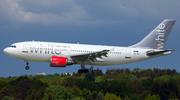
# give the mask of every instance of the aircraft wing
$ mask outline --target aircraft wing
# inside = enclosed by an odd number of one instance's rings
[[[98,60],[95,58],[99,58],[102,59],[102,56],[107,57],[109,57],[107,55],[110,50],[103,50],[101,51],[92,52],[88,53],[78,54],[70,55],[71,58],[74,59],[81,61],[83,60],[87,60],[91,62],[92,63]]]
[[[148,51],[147,54],[148,56],[152,56],[163,55],[171,54],[171,51],[175,51],[173,50],[162,50],[158,51]]]

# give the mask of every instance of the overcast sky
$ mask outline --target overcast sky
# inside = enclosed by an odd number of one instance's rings
[[[163,68],[176,69],[179,73],[180,69],[180,60],[179,62],[180,50],[180,33],[179,29],[180,25],[180,12],[179,14],[180,6],[180,0],[112,0],[97,0],[93,1],[89,0],[0,0],[0,58],[0,77],[16,76],[23,75],[33,75],[44,72],[48,74],[62,73],[73,72],[77,72],[81,65],[75,65],[69,66],[65,68],[55,68],[49,67],[49,63],[31,62],[29,63],[30,68],[28,71],[24,69],[26,65],[24,61],[9,56],[3,52],[3,49],[9,46],[13,43],[25,41],[44,41],[57,42],[72,43],[89,44],[102,45],[125,46],[129,46],[134,44],[138,42],[142,39],[160,23],[165,19],[176,19],[177,21],[163,49],[175,49],[171,55],[155,58],[148,60],[140,62],[129,64],[113,66],[94,66],[95,69],[98,68],[102,69],[104,73],[107,69],[118,68],[127,68],[132,69],[137,68],[145,69],[152,68],[156,68],[165,69]],[[90,65],[85,67],[90,68]]]

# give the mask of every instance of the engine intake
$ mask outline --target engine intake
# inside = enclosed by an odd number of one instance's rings
[[[53,67],[66,67],[66,65],[71,65],[74,63],[70,61],[65,57],[52,56],[50,60],[50,66]]]

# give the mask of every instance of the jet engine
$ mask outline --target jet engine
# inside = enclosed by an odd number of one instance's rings
[[[52,56],[50,60],[50,66],[53,67],[66,67],[66,65],[72,65],[73,63],[73,62],[69,60],[65,57],[53,56]]]

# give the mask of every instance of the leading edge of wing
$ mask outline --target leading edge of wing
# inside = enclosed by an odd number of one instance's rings
[[[75,54],[69,56],[74,57],[83,56],[94,55],[98,55],[99,54],[103,56],[104,54],[108,54],[106,53],[110,51],[111,50],[100,50],[102,51],[91,52],[87,53]]]

